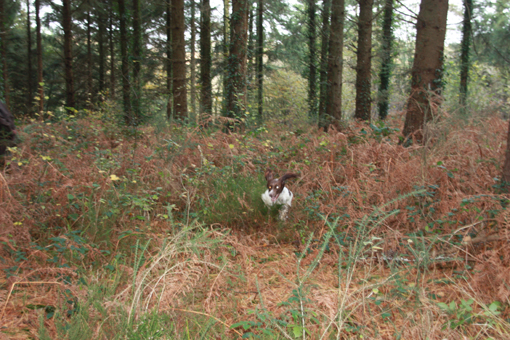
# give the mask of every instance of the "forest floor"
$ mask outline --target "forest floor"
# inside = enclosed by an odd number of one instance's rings
[[[509,196],[501,193],[499,181],[506,145],[507,122],[496,116],[468,119],[447,118],[429,128],[427,145],[404,147],[399,144],[402,116],[394,116],[384,125],[351,124],[342,132],[332,130],[327,133],[307,127],[287,125],[280,129],[263,127],[229,135],[211,127],[204,129],[157,123],[134,130],[117,126],[115,117],[96,116],[49,122],[31,122],[19,127],[21,142],[5,159],[0,176],[0,339],[235,339],[239,338],[284,339],[510,339],[510,295]],[[264,169],[272,168],[278,175],[292,170],[300,176],[286,184],[296,195],[287,221],[278,221],[275,209],[268,211],[259,197],[265,189]]]

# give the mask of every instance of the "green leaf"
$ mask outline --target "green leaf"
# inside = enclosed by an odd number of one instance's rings
[[[301,326],[295,325],[294,325],[292,330],[293,330],[294,337],[298,337],[302,334],[303,328]]]

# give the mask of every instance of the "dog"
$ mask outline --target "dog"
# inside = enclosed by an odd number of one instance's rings
[[[261,196],[262,199],[266,206],[270,207],[274,205],[281,205],[279,212],[279,219],[283,221],[288,218],[288,212],[292,202],[294,194],[287,188],[285,186],[286,181],[289,179],[298,177],[298,175],[293,173],[286,173],[279,178],[275,178],[271,169],[267,169],[265,173],[265,177],[267,181],[267,189]]]

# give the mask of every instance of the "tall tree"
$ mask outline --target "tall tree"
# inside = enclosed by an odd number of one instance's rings
[[[328,84],[327,79],[328,57],[329,48],[330,14],[331,0],[323,0],[322,19],[321,44],[320,78],[320,85],[319,116],[319,126],[325,125],[322,123],[325,119],[327,100]]]
[[[132,108],[135,121],[134,123],[138,125],[141,115],[141,98],[142,94],[141,87],[141,78],[140,71],[141,73],[142,53],[142,37],[141,26],[140,7],[139,0],[132,0],[133,12],[132,18],[133,34],[132,60],[133,62],[133,86],[134,90],[133,97],[133,103]]]
[[[212,111],[212,97],[211,74],[211,67],[212,63],[211,54],[211,8],[209,0],[202,0],[201,7],[200,37],[200,73],[201,95],[201,111],[210,114]]]
[[[37,67],[38,105],[38,112],[39,116],[41,115],[44,107],[44,92],[43,75],[43,71],[42,52],[43,54],[42,45],[41,27],[40,10],[40,0],[35,0],[36,24],[36,33],[37,55]]]
[[[248,36],[247,59],[247,74],[248,92],[248,96],[250,96],[251,89],[253,86],[253,79],[255,75],[254,69],[255,71],[254,54],[255,50],[254,43],[255,35],[254,30],[254,26],[253,28],[255,15],[254,13],[255,9],[252,3],[249,9],[249,13],[248,20],[249,21],[248,28]],[[251,103],[250,99],[247,100]]]
[[[74,81],[73,68],[72,43],[72,19],[71,0],[62,0],[62,25],[64,33],[64,64],[65,72],[66,94],[66,106],[73,109],[76,105],[75,100]]]
[[[414,61],[412,70],[411,93],[408,102],[404,129],[403,134],[407,141],[413,134],[419,143],[424,142],[423,128],[425,123],[433,118],[434,111],[441,102],[440,92],[442,85],[443,55],[448,8],[448,0],[422,0],[417,23],[417,32]]]
[[[256,22],[257,30],[256,59],[257,88],[257,95],[258,117],[259,121],[261,121],[263,116],[264,93],[263,89],[264,69],[263,59],[264,49],[264,29],[263,22],[264,4],[264,0],[258,0],[257,9],[257,24]]]
[[[196,115],[196,59],[195,55],[196,51],[196,35],[195,12],[195,0],[190,0],[190,35],[190,93],[191,115],[192,117]]]
[[[7,109],[10,109],[9,82],[7,62],[7,35],[8,29],[6,24],[5,5],[4,0],[0,0],[0,50],[2,62],[3,92],[3,99],[5,102]]]
[[[380,80],[378,101],[379,117],[383,120],[387,118],[389,106],[389,88],[392,65],[392,55],[393,33],[392,29],[393,13],[393,0],[385,0],[384,4],[384,8],[382,34],[381,59],[381,67],[379,76]]]
[[[27,105],[31,107],[30,103],[31,103],[33,99],[32,94],[33,96],[32,83],[32,46],[31,31],[30,8],[30,0],[26,0],[27,12],[27,67],[28,70],[27,75]],[[33,111],[30,108],[29,111]]]
[[[105,38],[106,34],[105,19],[105,15],[103,5],[101,2],[96,8],[96,19],[98,27],[97,36],[98,50],[99,58],[98,62],[99,70],[99,92],[103,92],[105,89],[105,69],[106,69],[105,65],[106,61],[105,50]]]
[[[334,124],[340,122],[342,115],[342,103],[343,59],[343,46],[345,11],[345,4],[344,0],[332,0],[332,6],[330,36],[329,49],[328,72],[328,91],[326,111],[329,120],[331,120]],[[322,123],[325,128],[331,122],[324,120]]]
[[[115,100],[116,94],[116,90],[115,92],[116,84],[116,79],[115,56],[114,30],[113,21],[114,17],[113,10],[113,0],[109,0],[109,18],[108,23],[109,29],[108,27],[109,38],[110,60],[110,88],[109,92],[111,98]]]
[[[243,118],[243,113],[246,108],[246,99],[247,94],[246,79],[247,46],[248,32],[248,26],[249,0],[232,0],[231,34],[228,72],[227,95],[227,117]]]
[[[125,120],[127,125],[132,125],[133,121],[131,105],[130,94],[131,89],[130,88],[129,63],[127,47],[127,27],[126,23],[127,19],[125,11],[125,0],[118,0],[119,14],[120,43],[121,61],[122,86],[123,100],[124,114]]]
[[[171,20],[172,4],[170,0],[166,0],[166,61],[165,65],[166,71],[166,87],[168,99],[167,104],[167,119],[172,119],[172,110],[173,106],[172,95],[172,37]]]
[[[316,40],[316,0],[307,0],[308,6],[307,13],[308,11],[308,32],[309,54],[309,91],[308,95],[309,109],[309,114],[312,119],[317,119],[317,86],[316,75],[317,71],[316,58],[317,51]]]
[[[355,113],[354,118],[362,120],[370,120],[371,116],[371,59],[372,37],[372,14],[373,0],[359,0],[360,12],[358,20],[358,40],[357,53],[356,76],[356,98]]]
[[[184,35],[185,31],[184,8],[184,0],[171,0],[172,2],[171,18],[172,32],[172,60],[173,82],[173,102],[174,118],[183,120],[187,118],[188,114],[187,109],[186,69],[186,64],[185,41]]]
[[[224,65],[223,70],[223,95],[225,99],[227,96],[227,92],[228,84],[229,80],[228,59],[230,48],[230,0],[223,0],[224,9],[223,18],[223,61]]]
[[[464,0],[464,14],[462,31],[461,52],[460,79],[460,104],[464,107],[466,103],[466,99],[468,90],[468,79],[470,64],[469,66],[469,61],[470,47],[472,36],[472,22],[473,0]]]
[[[86,25],[87,31],[87,79],[86,85],[87,99],[87,106],[90,110],[92,108],[93,96],[93,82],[92,69],[93,65],[92,58],[92,31],[91,6],[90,1],[87,1]]]

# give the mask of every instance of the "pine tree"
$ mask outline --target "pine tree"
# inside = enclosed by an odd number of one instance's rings
[[[417,31],[415,53],[414,61],[412,71],[411,93],[409,97],[403,134],[407,142],[414,135],[416,139],[419,143],[423,143],[425,137],[423,132],[424,124],[433,118],[434,111],[441,102],[440,92],[442,85],[443,55],[448,8],[448,0],[422,0],[417,23]]]
[[[329,49],[328,72],[328,87],[329,85],[327,100],[326,113],[328,117],[328,121],[323,121],[322,123],[325,128],[331,123],[338,124],[342,117],[342,103],[343,59],[343,46],[345,11],[345,5],[344,0],[332,0],[332,6]]]
[[[381,63],[381,68],[379,76],[380,79],[378,107],[379,111],[379,117],[382,121],[387,118],[389,106],[389,88],[392,65],[392,55],[393,33],[392,29],[393,13],[393,0],[385,0],[384,7],[382,34]]]
[[[373,0],[359,0],[360,10],[360,14],[358,20],[358,40],[357,53],[356,76],[356,104],[354,118],[362,120],[370,120],[371,116],[371,59],[372,37],[372,14]]]
[[[469,61],[470,48],[472,37],[472,22],[473,0],[464,0],[464,14],[462,31],[461,52],[460,79],[460,104],[464,107],[466,103],[466,99],[468,91],[468,82],[469,70],[470,66]]]
[[[200,67],[201,101],[201,111],[209,114],[212,113],[212,97],[211,74],[211,67],[212,63],[211,56],[211,9],[209,0],[202,0],[201,7],[200,41]]]
[[[66,95],[66,106],[69,108],[75,108],[76,104],[75,101],[74,82],[73,67],[72,44],[72,19],[71,0],[62,0],[62,25],[64,33],[64,63],[65,73]]]
[[[188,118],[187,99],[186,76],[186,63],[185,40],[184,35],[185,31],[184,8],[184,0],[171,0],[172,2],[171,14],[172,50],[172,60],[173,82],[172,86],[173,96],[173,106],[174,118],[182,120]]]
[[[243,118],[246,107],[247,92],[246,81],[246,75],[247,53],[249,0],[233,0],[232,5],[231,36],[228,69],[227,96],[227,116],[234,118]],[[234,126],[229,126],[230,130]]]

